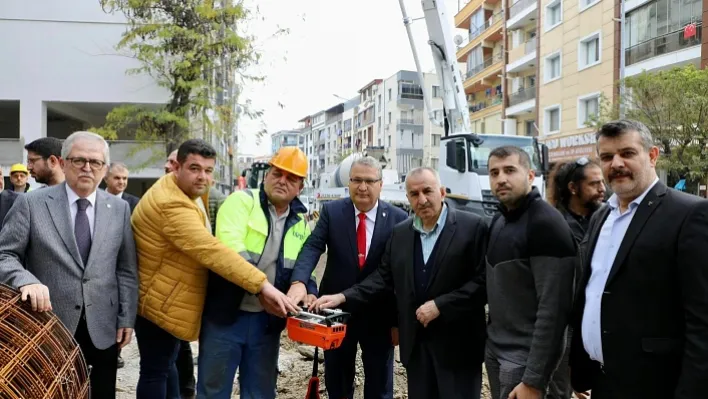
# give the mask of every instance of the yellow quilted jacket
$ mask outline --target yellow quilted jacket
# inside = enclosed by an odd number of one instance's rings
[[[174,174],[170,173],[159,179],[145,194],[133,212],[132,223],[138,255],[139,287],[139,298],[138,313],[179,339],[193,341],[198,339],[207,285],[208,268],[231,282],[251,293],[257,293],[266,279],[265,275],[235,251],[223,244],[205,228],[206,221],[203,213],[195,202],[188,197],[178,186]],[[202,199],[208,205],[208,199],[206,194]]]

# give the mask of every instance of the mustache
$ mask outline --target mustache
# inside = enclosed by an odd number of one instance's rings
[[[617,169],[612,169],[609,174],[608,176],[608,180],[612,180],[619,177],[628,177],[633,180],[633,173],[627,170]]]

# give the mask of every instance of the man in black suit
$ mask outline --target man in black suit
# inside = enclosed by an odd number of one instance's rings
[[[444,203],[445,188],[441,186],[438,174],[434,169],[424,167],[412,170],[406,177],[407,196],[416,216],[396,226],[388,243],[379,267],[363,281],[339,294],[324,296],[315,302],[314,309],[334,308],[344,303],[351,309],[361,308],[395,291],[400,339],[401,361],[407,370],[409,399],[480,398],[486,322],[484,307],[486,301],[484,261],[488,234],[487,224],[479,216],[455,210]]]
[[[362,281],[378,267],[387,242],[395,225],[408,218],[406,212],[379,199],[382,186],[382,166],[373,158],[368,156],[356,159],[351,166],[349,180],[350,198],[334,201],[323,206],[321,215],[313,231],[299,254],[291,281],[307,281],[327,248],[327,263],[319,290],[322,295],[335,294],[343,291]],[[325,380],[329,398],[353,399],[357,344],[361,345],[365,376],[364,395],[366,399],[393,399],[393,346],[397,332],[392,332],[395,316],[394,298],[392,294],[380,302],[374,303],[358,312],[354,312],[348,322],[347,333],[342,345],[338,349],[325,351]],[[305,300],[306,292],[304,284],[294,284],[288,294],[296,303]],[[346,303],[343,310],[350,311]]]
[[[126,164],[119,162],[112,162],[104,180],[106,184],[106,191],[111,194],[125,200],[130,205],[131,214],[139,202],[139,198],[135,196],[125,192],[128,183],[129,173]]]
[[[657,177],[655,169],[659,152],[646,125],[630,120],[621,120],[605,124],[597,133],[597,148],[604,175],[614,193],[606,205],[593,216],[586,237],[581,244],[584,266],[584,272],[577,304],[570,364],[572,385],[576,391],[592,390],[592,399],[622,399],[631,398],[654,399],[704,399],[708,393],[708,274],[705,256],[708,245],[708,201],[667,188]]]

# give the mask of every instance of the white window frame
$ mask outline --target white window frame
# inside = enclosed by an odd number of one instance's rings
[[[544,13],[545,14],[544,19],[544,32],[549,32],[563,23],[563,0],[552,0],[545,6]],[[560,17],[559,22],[552,25],[549,24],[549,8],[556,6],[557,4],[560,9]]]
[[[601,92],[594,92],[578,97],[577,102],[577,128],[588,128],[585,124],[585,119],[587,119],[587,112],[584,106],[584,102],[591,99],[597,99],[598,105],[598,114],[600,111],[600,102]]]
[[[546,84],[552,82],[561,78],[563,73],[562,68],[563,70],[562,62],[563,64],[562,55],[562,50],[558,50],[554,52],[545,56],[544,57],[543,81],[545,85]],[[560,65],[559,72],[558,76],[549,79],[549,59],[557,57],[558,56]]]
[[[578,72],[588,68],[598,65],[602,62],[602,31],[598,30],[582,38],[578,42],[578,57],[577,61],[578,65]],[[582,65],[581,58],[585,52],[584,49],[584,44],[596,38],[598,39],[598,60],[594,62]]]
[[[543,129],[544,135],[552,135],[560,133],[562,129],[562,113],[561,104],[554,104],[544,108],[544,112]],[[549,120],[550,112],[556,109],[558,110],[559,120],[559,129],[555,131],[550,131],[550,125]]]
[[[600,0],[592,0],[592,2],[586,5],[583,5],[583,0],[578,0],[578,9],[579,9],[578,13],[580,13],[590,8],[599,3],[600,3]]]

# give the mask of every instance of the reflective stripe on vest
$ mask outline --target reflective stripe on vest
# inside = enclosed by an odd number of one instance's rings
[[[250,260],[253,264],[257,264],[265,247],[268,234],[268,221],[260,205],[259,196],[259,190],[243,190],[251,197],[252,203],[248,212],[249,216],[247,224],[248,228],[245,243],[246,251],[240,253],[243,257]],[[282,243],[283,249],[283,267],[286,269],[293,269],[298,255],[310,233],[310,231],[305,220],[304,215],[300,214],[300,220],[285,232]]]

